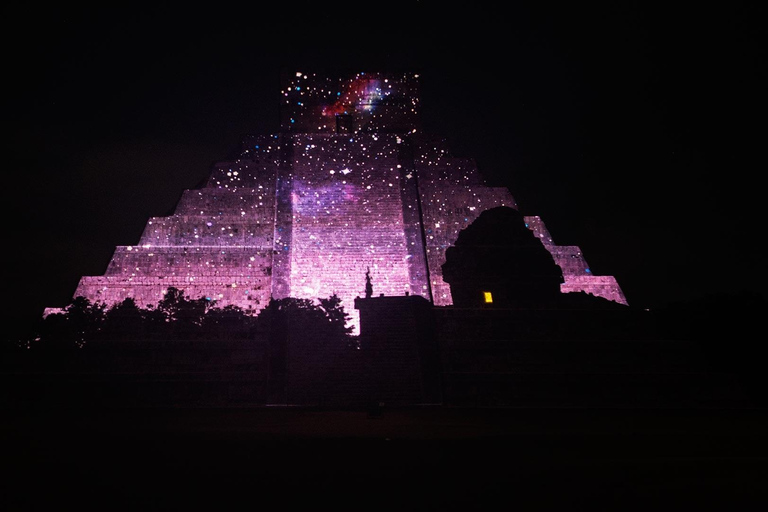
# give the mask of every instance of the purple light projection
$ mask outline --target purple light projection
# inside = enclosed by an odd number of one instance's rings
[[[117,247],[104,276],[83,276],[74,295],[111,304],[132,296],[140,306],[155,305],[170,285],[182,289],[191,297],[208,297],[221,306],[232,304],[256,314],[273,297],[318,298],[338,294],[357,333],[358,321],[352,300],[365,294],[365,275],[369,268],[375,295],[420,295],[440,306],[452,304],[450,289],[440,275],[446,249],[483,210],[499,206],[517,207],[508,189],[484,186],[473,160],[452,157],[444,141],[418,132],[418,75],[359,74],[339,79],[297,72],[283,79],[280,135],[247,137],[236,160],[217,164],[203,189],[185,191],[173,215],[149,219],[138,245]],[[563,291],[585,291],[626,305],[624,295],[612,276],[593,276],[577,246],[555,246],[540,217],[526,217],[526,221],[564,271]]]

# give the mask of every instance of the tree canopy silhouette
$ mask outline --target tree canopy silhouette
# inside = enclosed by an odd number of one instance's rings
[[[352,328],[347,325],[350,317],[345,311],[338,296],[334,295],[314,301],[294,298],[272,299],[267,307],[255,315],[233,305],[217,307],[215,302],[204,298],[191,299],[181,289],[169,287],[156,307],[140,308],[132,297],[108,307],[102,303],[91,303],[87,298],[77,297],[61,312],[48,315],[42,320],[34,341],[25,344],[30,348],[49,348],[66,349],[83,348],[95,343],[106,344],[117,341],[190,340],[222,341],[252,339],[256,336],[277,335],[290,329],[294,336],[326,340],[332,343],[353,344],[350,335]]]
[[[494,305],[511,306],[535,306],[554,301],[560,293],[560,285],[563,281],[562,271],[542,243],[525,224],[524,218],[517,210],[507,207],[498,207],[485,211],[471,224],[460,232],[455,244],[446,250],[446,261],[442,267],[443,279],[450,284],[454,305],[460,307],[476,307],[483,302],[483,292],[490,292]]]

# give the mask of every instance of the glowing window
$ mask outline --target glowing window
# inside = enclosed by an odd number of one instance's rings
[[[492,293],[489,291],[485,291],[483,292],[484,302],[487,303],[492,303],[493,301]]]

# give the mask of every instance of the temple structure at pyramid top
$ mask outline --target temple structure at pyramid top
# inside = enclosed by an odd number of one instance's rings
[[[117,247],[103,276],[82,276],[74,295],[111,304],[132,296],[140,306],[155,305],[170,286],[179,288],[192,298],[208,297],[220,306],[231,304],[256,313],[273,298],[298,297],[315,299],[336,294],[354,318],[353,298],[364,295],[366,271],[370,273],[375,295],[421,295],[439,306],[452,305],[451,293],[441,274],[446,249],[482,211],[499,206],[518,207],[508,189],[485,186],[473,160],[452,156],[444,140],[421,132],[419,120],[419,75],[412,73],[352,73],[343,77],[296,72],[282,76],[280,133],[245,137],[237,159],[215,163],[207,182],[201,188],[186,190],[171,216],[150,218],[138,243]],[[530,229],[540,238],[564,273],[563,292],[583,291],[625,304],[625,298],[614,277],[593,275],[577,246],[556,246],[539,217],[525,217]]]

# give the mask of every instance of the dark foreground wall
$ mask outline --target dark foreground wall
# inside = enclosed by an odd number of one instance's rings
[[[745,405],[749,403],[734,375],[711,370],[698,345],[691,341],[669,340],[661,337],[653,316],[647,312],[629,309],[540,309],[518,310],[448,307],[432,308],[419,297],[378,297],[356,301],[361,313],[362,339],[385,357],[376,356],[383,370],[378,374],[393,390],[406,381],[406,376],[415,374],[413,368],[420,364],[424,369],[420,374],[423,389],[438,389],[439,402],[448,406],[492,407],[709,407]],[[410,355],[406,357],[406,349],[397,347],[411,347]],[[427,368],[439,368],[436,373]]]
[[[436,308],[420,296],[358,298],[362,331],[356,343],[332,342],[292,326],[279,333],[266,333],[246,341],[201,340],[168,342],[122,342],[65,351],[20,351],[4,354],[0,376],[0,400],[5,407],[59,406],[150,407],[248,407],[270,405],[302,405],[339,408],[368,406],[437,405],[472,407],[723,407],[749,405],[735,375],[714,370],[695,342],[661,339],[648,312],[627,309],[595,310],[527,310]]]

